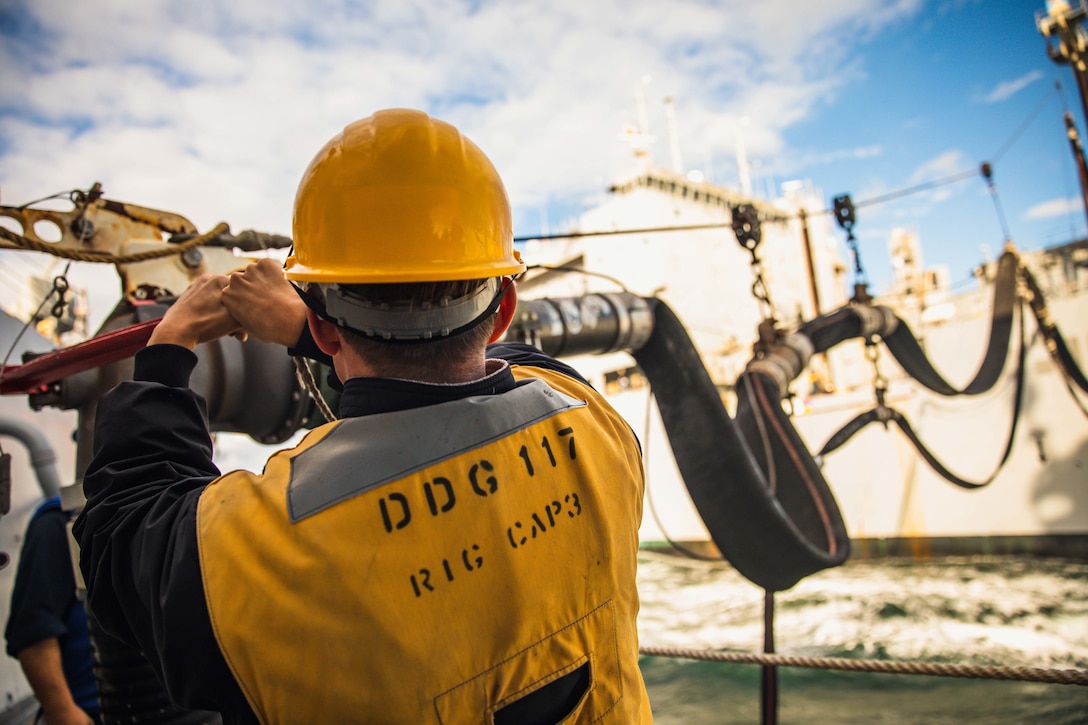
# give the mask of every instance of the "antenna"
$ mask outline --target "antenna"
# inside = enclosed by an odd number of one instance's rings
[[[649,128],[647,108],[645,92],[645,86],[649,84],[652,79],[650,75],[644,75],[636,87],[635,98],[636,96],[636,107],[639,125],[638,132],[644,135],[649,135],[650,131]]]
[[[665,97],[665,108],[667,127],[667,132],[669,141],[672,167],[672,170],[678,174],[683,174],[684,170],[680,150],[679,139],[676,120],[676,114],[672,96]]]
[[[641,78],[635,90],[636,107],[638,118],[638,128],[626,124],[621,134],[620,138],[630,144],[635,158],[636,172],[640,176],[648,173],[651,165],[651,145],[657,139],[649,133],[646,103],[644,88],[652,79],[648,74]]]
[[[741,193],[747,197],[751,197],[752,191],[751,168],[747,157],[745,144],[743,136],[742,127],[748,125],[749,121],[749,117],[745,116],[739,119],[735,132],[736,140],[736,155]]]

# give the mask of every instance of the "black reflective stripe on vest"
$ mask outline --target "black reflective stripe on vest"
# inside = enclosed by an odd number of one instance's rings
[[[530,380],[501,395],[475,396],[426,407],[343,420],[321,441],[292,459],[291,478],[287,491],[288,512],[294,524],[342,501],[509,435],[560,413],[587,404],[552,389],[541,380]]]

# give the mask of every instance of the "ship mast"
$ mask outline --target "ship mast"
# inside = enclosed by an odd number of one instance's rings
[[[1077,84],[1084,118],[1088,120],[1088,33],[1083,24],[1088,12],[1084,0],[1075,8],[1066,0],[1046,0],[1046,14],[1037,16],[1036,23],[1039,31],[1047,40],[1047,54],[1056,63],[1069,65]],[[1088,165],[1073,116],[1067,111],[1064,119],[1067,133],[1077,165],[1085,211],[1088,216]]]

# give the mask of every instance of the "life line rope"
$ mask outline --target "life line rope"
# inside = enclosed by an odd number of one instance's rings
[[[296,375],[301,385],[310,395],[315,402],[326,421],[331,422],[336,420],[337,416],[332,410],[321,391],[317,383],[309,364],[305,358],[295,356],[293,360],[296,368]]]
[[[1088,686],[1088,670],[1024,667],[986,666],[823,657],[813,657],[771,654],[726,652],[680,648],[641,646],[639,652],[644,655],[719,662],[824,669],[845,671],[938,676],[944,677],[1035,682],[1069,685]]]
[[[122,264],[130,264],[180,254],[191,248],[207,244],[212,239],[229,233],[229,226],[222,221],[209,231],[176,244],[168,244],[161,248],[127,255],[117,255],[107,252],[95,250],[79,250],[60,247],[53,244],[38,242],[0,226],[0,237],[21,249],[46,253],[58,257],[87,262]]]

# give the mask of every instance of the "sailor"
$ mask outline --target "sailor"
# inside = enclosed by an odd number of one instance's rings
[[[94,659],[85,609],[77,591],[69,542],[68,523],[74,513],[61,507],[61,496],[47,498],[35,511],[27,527],[14,582],[8,620],[5,630],[7,653],[18,660],[39,704],[38,720],[48,723],[76,723],[83,725],[101,722],[99,701],[94,672]]]
[[[223,713],[225,721],[277,723],[645,723],[652,717],[638,665],[636,559],[643,493],[640,447],[628,425],[576,371],[526,345],[498,343],[517,306],[513,278],[526,269],[513,247],[509,202],[499,175],[482,151],[453,127],[417,111],[393,109],[351,124],[321,149],[304,174],[294,203],[293,248],[284,269],[266,260],[231,276],[203,276],[178,297],[135,360],[134,380],[121,383],[98,402],[93,459],[84,479],[88,502],[76,525],[90,610],[103,630],[144,652],[176,703]],[[327,355],[343,385],[339,419],[310,431],[296,447],[273,454],[259,476],[243,470],[221,474],[213,463],[204,399],[187,387],[198,344],[229,334],[248,335]]]

